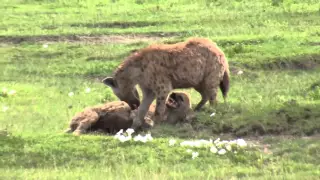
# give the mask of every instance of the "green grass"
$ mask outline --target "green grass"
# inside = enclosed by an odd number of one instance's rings
[[[122,144],[111,138],[99,136],[93,136],[73,137],[62,135],[40,135],[36,136],[13,136],[6,137],[1,145],[1,162],[3,162],[1,176],[15,178],[21,178],[25,177],[37,179],[38,178],[45,179],[49,178],[58,179],[76,178],[95,179],[105,178],[112,179],[117,177],[123,179],[140,179],[150,177],[154,179],[180,179],[189,178],[193,179],[204,178],[221,178],[225,179],[236,178],[247,178],[254,179],[264,177],[271,179],[271,177],[297,179],[300,177],[311,179],[319,176],[319,145],[316,139],[296,140],[286,140],[283,138],[266,138],[260,143],[267,144],[274,143],[270,148],[272,155],[263,154],[260,146],[250,148],[246,151],[240,154],[234,155],[231,154],[222,156],[213,154],[207,149],[198,149],[199,157],[193,160],[190,154],[186,152],[186,148],[177,146],[173,147],[168,146],[167,139],[159,138],[154,141],[145,144],[141,143],[126,143]]]
[[[14,89],[18,92],[13,96],[0,96],[0,179],[143,179],[148,178],[159,179],[315,179],[320,176],[319,158],[320,100],[320,53],[320,3],[314,0],[232,1],[213,0],[201,1],[184,0],[180,1],[154,1],[150,0],[124,1],[63,1],[5,0],[0,6],[0,88]],[[207,37],[216,42],[226,54],[231,68],[231,87],[227,104],[223,104],[221,94],[219,94],[220,104],[213,109],[207,105],[203,111],[197,113],[197,120],[190,126],[158,126],[151,130],[155,142],[144,144],[135,143],[123,144],[107,136],[89,135],[78,137],[62,134],[74,114],[85,107],[117,99],[108,88],[100,82],[101,78],[108,76],[119,63],[133,50],[138,49],[154,42],[166,42],[171,43],[183,40],[192,36]],[[172,138],[186,139],[193,138],[219,138],[228,139],[241,136],[256,147],[249,148],[244,154],[222,156],[214,155],[207,150],[199,149],[200,156],[194,161],[183,147],[168,147],[168,141]],[[200,95],[192,89],[183,90],[191,94],[193,107],[200,101]],[[262,153],[265,144],[270,144],[271,154]],[[87,87],[91,88],[91,93],[84,93]],[[76,94],[72,97],[68,96],[69,91]],[[213,112],[217,112],[214,117],[208,116]],[[244,72],[240,75],[236,75],[239,70]],[[2,107],[9,107],[4,113]],[[48,44],[48,48],[44,48],[42,44]],[[313,136],[307,139],[300,136]]]

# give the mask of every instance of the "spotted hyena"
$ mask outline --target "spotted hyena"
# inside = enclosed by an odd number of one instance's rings
[[[172,124],[183,123],[190,123],[196,118],[191,106],[191,100],[190,96],[186,93],[182,92],[172,92],[167,99],[166,104],[166,112],[165,112],[167,119],[163,122],[166,123]],[[153,105],[153,115],[155,114],[155,108]],[[152,117],[152,120],[156,118]],[[157,120],[155,123],[159,123]],[[134,110],[137,111],[139,110]]]
[[[131,110],[130,106],[126,102],[122,101],[115,101],[100,105],[89,108],[86,108],[83,112],[77,113],[72,119],[70,123],[69,128],[65,131],[68,133],[72,133],[72,131],[74,135],[79,135],[88,132],[99,132],[113,134],[117,132],[122,129],[125,130],[131,127],[134,119],[138,112],[138,110]],[[177,92],[174,92],[170,94],[166,103],[168,118],[166,122],[172,124],[176,124],[182,122],[190,123],[195,117],[191,107],[190,99],[188,95],[189,94]],[[144,122],[145,127],[152,127],[154,123],[153,119],[155,110],[155,106],[151,105],[148,112]]]
[[[92,107],[85,108],[84,111],[77,113],[72,119],[69,125],[69,128],[64,132],[68,133],[72,133],[72,131],[74,135],[79,135],[91,130],[91,131],[100,130],[99,125],[101,125],[99,121],[100,117],[104,117],[105,119],[109,119],[109,123],[105,123],[103,128],[110,133],[114,133],[118,128],[123,128],[131,125],[133,121],[129,118],[132,110],[130,106],[126,102],[122,101],[115,101],[113,102],[109,102],[105,104],[99,105]]]
[[[196,118],[194,113],[191,107],[191,99],[189,95],[189,94],[182,92],[171,92],[166,101],[166,110],[165,112],[167,120],[163,121],[156,121],[155,116],[154,118],[156,106],[153,104],[150,106],[145,119],[149,119],[149,123],[151,120],[151,124],[156,123],[165,123],[170,124],[187,123],[191,123]],[[137,116],[138,115],[138,111],[137,109],[132,111],[133,113],[133,118]]]
[[[139,50],[132,54],[118,66],[114,73],[113,77],[108,77],[103,80],[103,83],[111,87],[114,93],[120,99],[129,103],[130,99],[134,99],[135,86],[139,85],[142,90],[143,96],[142,102],[138,109],[138,115],[132,127],[135,128],[141,125],[151,103],[156,97],[156,107],[155,118],[161,120],[165,120],[165,104],[166,98],[172,89],[187,88],[193,88],[201,94],[202,98],[195,108],[196,111],[200,110],[208,100],[212,106],[216,100],[218,88],[222,89],[221,90],[225,100],[229,89],[229,70],[228,63],[223,52],[218,48],[216,44],[209,40],[204,38],[191,38],[184,42],[173,44],[165,44],[159,45],[155,44]]]

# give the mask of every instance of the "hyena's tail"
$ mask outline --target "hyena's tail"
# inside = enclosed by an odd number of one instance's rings
[[[229,84],[230,80],[229,71],[227,68],[224,73],[223,78],[220,83],[220,87],[224,100],[226,101],[227,96],[229,89]]]

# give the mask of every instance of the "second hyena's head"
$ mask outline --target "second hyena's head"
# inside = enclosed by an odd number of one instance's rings
[[[172,92],[168,97],[166,103],[167,108],[168,112],[168,117],[167,121],[168,121],[173,124],[180,122],[183,122],[190,123],[194,120],[196,119],[195,114],[192,110],[191,105],[191,101],[190,97],[187,93],[181,92]]]
[[[167,108],[178,109],[180,111],[185,111],[191,109],[191,102],[190,97],[187,93],[181,92],[172,92],[168,97],[166,103]]]
[[[123,83],[119,83],[115,78],[111,77],[108,77],[102,80],[102,82],[106,85],[110,87],[115,95],[122,101],[124,101],[130,105],[131,109],[136,109],[138,108],[140,104],[140,100],[139,95],[137,89],[133,86]]]

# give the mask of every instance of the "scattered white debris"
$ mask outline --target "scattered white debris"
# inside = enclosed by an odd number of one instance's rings
[[[144,138],[139,134],[138,135],[134,137],[134,141],[140,141]]]
[[[201,139],[201,140],[188,141],[184,141],[180,143],[180,146],[184,146],[197,147],[209,146],[212,145],[212,140],[205,140]]]
[[[192,159],[194,159],[198,157],[199,155],[199,153],[197,152],[192,152]]]
[[[173,145],[177,142],[175,141],[177,140],[171,139],[169,141],[169,146],[175,146]]]
[[[122,142],[128,141],[132,139],[132,137],[131,135],[135,132],[134,129],[128,128],[126,131],[127,137],[124,133],[122,128],[118,133],[117,131],[116,136],[115,134],[114,138],[118,139]],[[133,138],[134,141],[139,141],[145,143],[148,141],[152,141],[153,139],[154,138],[150,135],[152,134],[147,134],[144,136],[142,136],[139,134]]]
[[[8,90],[7,88],[2,88],[2,94],[7,94]]]
[[[73,92],[69,92],[68,95],[70,97],[74,96],[74,93]]]
[[[220,138],[217,138],[213,143],[211,138],[208,142],[208,140],[202,140],[204,139],[199,140],[195,140],[191,141],[192,140],[180,142],[182,143],[179,144],[184,147],[184,146],[201,148],[205,148],[209,147],[211,153],[217,153],[221,155],[225,154],[229,152],[232,153],[234,150],[234,153],[239,153],[236,151],[248,145],[247,144],[243,139],[238,139],[230,141],[224,140],[220,141]]]
[[[114,137],[114,138],[119,139],[120,137],[120,135],[121,137],[123,133],[123,129],[122,129],[118,132],[117,132],[115,136]]]
[[[3,112],[5,112],[10,108],[7,106],[3,106],[2,109]]]
[[[131,140],[131,136],[129,136],[119,135],[118,138],[120,142],[125,142]]]
[[[217,138],[214,142],[214,144],[217,144],[220,140],[220,138]]]
[[[222,140],[221,142],[220,138],[217,138],[214,142],[212,139],[206,140],[202,139],[198,140],[192,140],[182,141],[179,146],[186,147],[192,147],[187,149],[186,148],[186,152],[192,154],[192,159],[194,159],[198,157],[200,152],[196,152],[191,149],[194,148],[209,148],[210,152],[214,154],[224,155],[224,154],[228,153],[232,153],[237,154],[240,149],[248,145],[247,144],[243,139],[230,140],[232,141]],[[124,142],[132,140],[136,142],[139,141],[145,143],[153,140],[153,138],[150,133],[143,136],[139,134],[136,136],[132,138],[132,134],[135,132],[134,129],[128,128],[125,133],[122,128],[114,137],[123,143]],[[177,144],[177,140],[173,139],[169,139],[169,146],[173,146]]]
[[[241,70],[237,72],[237,75],[239,75],[243,74],[243,71]]]
[[[221,148],[227,144],[229,143],[229,141],[223,140],[224,141],[219,141],[216,143],[215,144],[216,146]]]
[[[2,87],[2,92],[7,92],[8,90],[8,89],[4,87],[3,89]]]
[[[14,90],[10,90],[8,93],[9,96],[17,94],[16,93],[16,91]]]
[[[129,136],[130,136],[135,132],[134,129],[130,128],[129,127],[126,131],[126,132],[128,135]]]
[[[211,146],[210,151],[213,153],[217,153],[218,151],[218,150],[215,146]]]
[[[121,135],[123,133],[123,129],[120,130],[120,131],[115,134],[117,135]]]
[[[232,148],[230,144],[226,144],[225,147],[229,152],[230,150],[231,152]]]
[[[247,143],[242,139],[237,139],[236,141],[238,146],[241,147],[246,147],[247,145]]]
[[[86,88],[85,91],[85,93],[90,93],[91,91],[91,89],[90,88]]]
[[[5,96],[11,96],[16,94],[16,90],[10,90],[10,91],[6,88],[2,88],[2,90],[0,94],[0,95]]]
[[[139,141],[145,143],[148,141],[152,141],[153,139],[151,135],[152,134],[148,134],[144,136],[141,136],[139,133],[138,135],[134,137],[134,141]]]
[[[152,141],[153,139],[154,138],[150,135],[152,134],[146,134],[145,137],[147,141]]]
[[[220,149],[218,152],[219,155],[222,155],[226,153],[227,151],[224,149]]]

